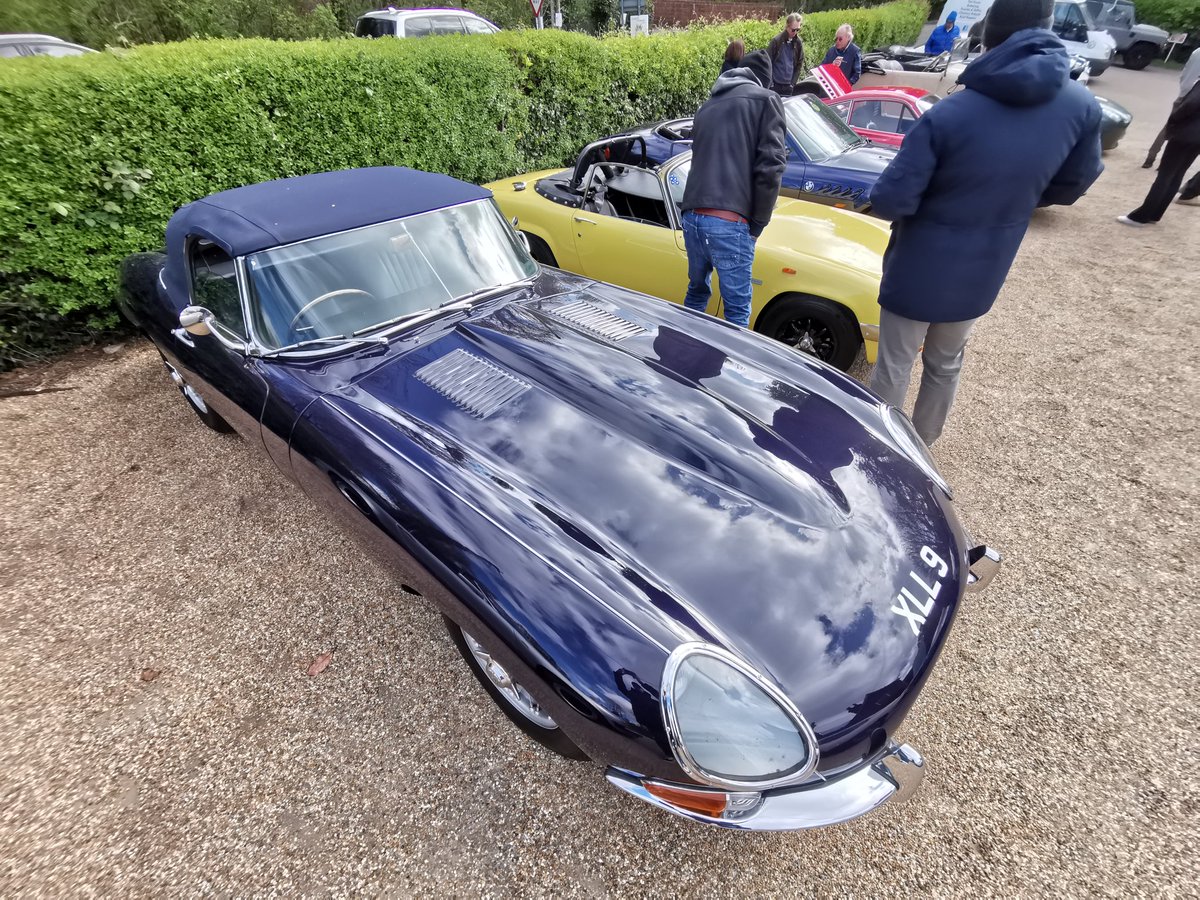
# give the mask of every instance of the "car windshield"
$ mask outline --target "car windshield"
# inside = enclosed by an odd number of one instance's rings
[[[309,341],[332,341],[382,330],[401,321],[488,289],[509,285],[535,275],[537,267],[490,198],[251,254],[245,258],[252,318],[257,338],[271,350]]]
[[[839,116],[813,95],[805,94],[789,98],[784,104],[788,133],[810,160],[819,161],[841,153],[864,142]]]

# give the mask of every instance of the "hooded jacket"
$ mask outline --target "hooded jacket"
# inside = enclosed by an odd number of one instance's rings
[[[1019,31],[969,65],[959,80],[965,89],[950,95],[922,116],[872,190],[873,213],[894,222],[884,263],[879,305],[906,318],[927,322],[963,321],[981,316],[991,308],[1011,266],[1035,208],[1055,204],[1070,205],[1080,198],[1104,169],[1100,159],[1101,110],[1089,91],[1069,78],[1069,59],[1061,42],[1049,30],[1031,29]]]
[[[961,35],[960,27],[954,23],[949,31],[945,27],[945,23],[940,23],[933,31],[928,38],[924,48],[926,54],[935,55],[952,49],[954,43]]]
[[[770,84],[769,64],[763,51],[757,51],[745,57],[751,67],[734,68],[718,77],[709,98],[694,117],[692,135],[692,161],[681,206],[683,211],[701,208],[715,208],[735,212],[748,220],[750,235],[757,237],[768,224],[776,202],[787,158],[783,107],[779,97],[763,86],[763,80]]]

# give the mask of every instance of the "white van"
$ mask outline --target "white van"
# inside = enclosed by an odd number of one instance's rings
[[[1088,60],[1091,77],[1097,77],[1112,64],[1116,48],[1116,42],[1108,33],[1098,28],[1086,6],[1084,0],[1055,0],[1051,29],[1067,48],[1069,54],[1082,56]]]

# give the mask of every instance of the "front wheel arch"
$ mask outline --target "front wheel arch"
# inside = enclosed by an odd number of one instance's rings
[[[836,301],[810,294],[791,292],[774,297],[763,309],[753,324],[755,331],[816,356],[844,372],[852,365],[863,342],[861,327],[856,315],[845,305]],[[798,342],[789,339],[791,328],[799,320],[810,320],[822,334],[818,343],[827,348],[824,352],[815,352],[798,346]],[[813,337],[811,329],[807,329],[809,338]],[[802,341],[806,335],[798,335]]]

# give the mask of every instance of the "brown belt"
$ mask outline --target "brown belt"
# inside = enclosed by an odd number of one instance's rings
[[[734,212],[722,209],[704,208],[697,208],[691,211],[697,214],[713,217],[731,222],[744,223],[749,222],[746,218]]]

